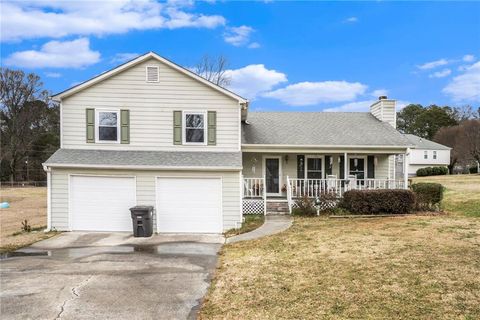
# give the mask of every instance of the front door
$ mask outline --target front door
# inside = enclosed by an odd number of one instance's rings
[[[363,158],[351,158],[350,161],[350,168],[349,173],[350,175],[354,175],[357,179],[365,179],[365,159]]]
[[[280,158],[265,158],[265,170],[266,186],[266,190],[267,194],[276,195],[280,194]]]

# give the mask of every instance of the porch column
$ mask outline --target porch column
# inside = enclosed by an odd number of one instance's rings
[[[348,161],[347,156],[347,152],[345,152],[344,155],[344,179],[347,180],[348,178],[348,170],[347,172],[348,164],[347,166]]]
[[[410,148],[407,148],[406,152],[404,154],[403,170],[404,178],[404,189],[407,189],[408,187],[408,161],[409,163],[408,157],[410,153]]]

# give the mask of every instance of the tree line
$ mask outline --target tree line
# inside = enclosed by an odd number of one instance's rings
[[[434,141],[452,148],[449,169],[451,173],[456,165],[467,166],[473,166],[480,162],[480,107],[476,109],[468,105],[460,107],[453,107],[432,105],[425,107],[419,104],[410,104],[397,113],[397,128],[402,132],[416,135],[423,138]]]

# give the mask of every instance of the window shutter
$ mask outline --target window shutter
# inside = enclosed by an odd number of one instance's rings
[[[182,111],[173,111],[173,141],[174,145],[181,145],[182,143]]]
[[[216,145],[216,111],[208,111],[208,145]]]
[[[344,156],[340,156],[339,171],[340,175],[340,179],[345,179],[345,170],[344,166],[345,162],[345,158]]]
[[[121,139],[120,139],[122,144],[129,144],[130,133],[129,126],[129,110],[120,110],[120,133]]]
[[[325,156],[325,176],[328,175],[332,175],[333,168],[331,167],[333,166],[332,161],[332,156]]]
[[[94,143],[95,141],[95,109],[91,108],[87,108],[86,111],[86,142],[89,143]]]
[[[373,156],[368,156],[367,159],[367,178],[372,179],[376,178],[375,177],[375,157]]]

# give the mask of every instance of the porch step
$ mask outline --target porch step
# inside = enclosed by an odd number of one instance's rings
[[[267,214],[269,215],[288,214],[289,214],[289,210],[288,203],[285,201],[267,201]]]

